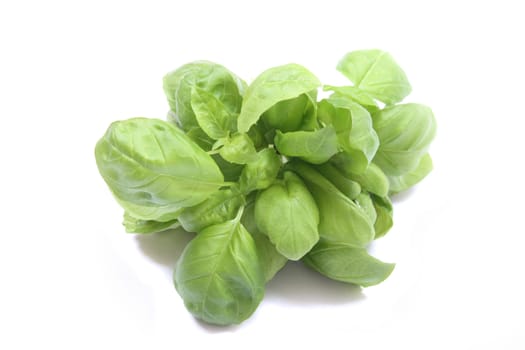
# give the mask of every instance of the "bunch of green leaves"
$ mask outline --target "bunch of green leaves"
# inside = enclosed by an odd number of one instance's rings
[[[301,65],[289,64],[267,69],[249,85],[223,66],[205,61],[189,63],[166,75],[163,84],[170,108],[167,120],[136,118],[114,122],[96,145],[95,156],[100,173],[118,202],[125,209],[124,224],[128,232],[147,234],[178,227],[198,234],[185,248],[175,268],[174,283],[188,310],[196,317],[210,323],[221,325],[240,323],[253,313],[263,297],[265,284],[290,260],[298,260],[329,278],[366,287],[380,283],[389,276],[395,266],[368,255],[367,248],[372,241],[385,235],[393,225],[391,195],[405,190],[422,180],[433,169],[428,147],[435,134],[437,124],[429,107],[413,103],[399,104],[412,91],[406,75],[389,54],[378,50],[364,50],[347,53],[336,68],[350,80],[348,86],[322,86],[317,77]],[[332,93],[327,98],[317,99],[320,87]]]

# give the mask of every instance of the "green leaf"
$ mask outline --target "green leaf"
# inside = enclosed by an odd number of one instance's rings
[[[340,192],[329,180],[324,177],[312,167],[303,162],[297,161],[292,161],[287,163],[287,167],[301,177],[314,198],[318,208],[320,220],[319,225],[319,232],[321,239],[333,242],[344,243],[356,247],[364,247],[374,238],[374,231],[373,224],[363,210],[351,200]]]
[[[164,76],[163,81],[163,87],[171,109],[174,114],[175,120],[180,127],[186,131],[192,128],[199,126],[192,106],[192,90],[196,87],[211,94],[227,108],[230,113],[237,115],[240,111],[242,100],[246,85],[241,79],[221,65],[206,61],[196,61],[184,65]]]
[[[323,88],[324,91],[333,91],[334,93],[330,95],[329,99],[347,99],[353,102],[357,103],[366,109],[371,113],[378,111],[379,109],[377,102],[367,93],[353,86],[346,86],[340,87],[328,85],[324,85]]]
[[[348,159],[345,154],[340,153],[332,158],[330,162],[348,178],[360,184],[362,189],[382,197],[387,196],[389,191],[389,181],[387,177],[379,167],[372,162],[363,173],[356,174],[351,171],[354,169],[347,164],[352,161]]]
[[[226,137],[232,132],[236,132],[236,115],[230,112],[221,101],[220,101],[211,93],[199,88],[193,87],[191,94],[191,105],[200,128],[211,138],[215,140]]]
[[[126,232],[130,233],[134,233],[147,234],[165,231],[171,229],[179,228],[180,224],[177,219],[171,220],[166,222],[162,222],[153,220],[144,220],[138,219],[134,217],[125,211],[123,225],[125,226]]]
[[[254,161],[257,157],[257,152],[253,143],[251,139],[248,134],[242,133],[238,133],[220,141],[224,142],[222,148],[218,151],[222,158],[229,162],[239,164],[245,164]]]
[[[258,152],[255,160],[245,165],[243,169],[239,180],[241,192],[246,194],[252,191],[264,189],[270,186],[274,181],[281,167],[281,160],[273,148],[267,148]]]
[[[394,60],[390,54],[379,50],[360,50],[346,54],[338,64],[337,69],[353,82],[354,86],[378,100],[388,105],[397,103],[404,99],[411,91],[411,87],[404,72]]]
[[[395,264],[385,263],[369,255],[365,248],[356,248],[343,244],[324,241],[320,241],[305,257],[303,260],[307,265],[320,273],[334,280],[350,283],[366,287],[378,284],[386,279],[393,271]]]
[[[296,64],[289,64],[268,69],[258,76],[247,89],[244,98],[241,111],[238,120],[238,132],[247,132],[251,126],[257,122],[261,115],[271,107],[281,101],[288,100],[316,89],[321,85],[318,79],[310,72],[305,68]]]
[[[283,133],[277,130],[274,142],[277,149],[280,153],[288,157],[298,157],[310,163],[319,164],[325,162],[338,152],[337,143],[337,139],[335,131],[333,127],[329,126],[315,131],[299,131]]]
[[[434,138],[436,133],[436,124],[434,116],[430,108],[419,104],[410,103],[398,105],[386,108],[373,115],[374,128],[379,136],[380,142],[380,146],[376,155],[374,161],[387,176],[396,176],[403,175],[415,169],[418,165],[422,156],[426,154],[430,144]]]
[[[433,167],[432,159],[428,153],[421,157],[420,161],[417,167],[413,170],[403,175],[399,176],[389,176],[388,178],[390,185],[390,193],[398,193],[406,190],[418,183],[424,178],[432,171]]]
[[[105,134],[96,145],[95,154],[97,165],[100,173],[118,201],[129,214],[138,219],[144,220],[167,221],[177,218],[181,208],[192,206],[202,202],[223,185],[223,176],[212,158],[175,126],[171,123],[155,119],[135,118],[112,123]]]
[[[339,145],[343,150],[347,157],[351,160],[347,165],[356,173],[363,172],[368,166],[374,157],[379,146],[379,140],[377,135],[372,126],[372,119],[368,111],[356,103],[346,99],[336,98],[329,98],[331,99],[321,101],[319,105],[319,119],[328,125],[332,125],[335,128]]]
[[[306,94],[302,94],[297,97],[287,100],[280,101],[265,112],[262,116],[262,120],[270,127],[285,132],[301,130],[313,130],[317,125],[316,115],[317,109],[316,99],[317,91],[315,90]]]
[[[359,183],[350,179],[343,174],[339,169],[329,162],[322,164],[317,166],[315,169],[331,182],[344,195],[353,200],[361,193],[361,187]]]
[[[186,131],[186,136],[187,136],[200,147],[205,151],[209,151],[211,150],[214,143],[214,140],[209,137],[200,127],[191,127],[190,129]]]
[[[379,238],[383,236],[390,230],[393,225],[393,210],[392,203],[388,197],[380,197],[372,195],[373,204],[377,215],[374,225],[375,233],[375,239]]]
[[[213,158],[217,165],[220,169],[224,177],[224,180],[228,182],[237,182],[243,169],[243,165],[239,164],[232,163],[225,160],[218,154],[213,154],[211,157]]]
[[[234,187],[232,188],[225,188],[215,192],[209,198],[195,206],[184,209],[179,216],[178,219],[182,227],[189,232],[199,232],[209,226],[231,220],[235,217],[243,203],[243,197],[239,191],[239,190]]]
[[[373,201],[369,193],[365,192],[361,192],[355,200],[355,203],[361,208],[368,218],[370,222],[375,223],[377,218],[377,214],[374,205]]]
[[[258,194],[255,204],[255,216],[257,227],[268,236],[279,252],[290,260],[298,260],[302,257],[316,244],[319,239],[318,227],[319,221],[319,213],[315,201],[301,179],[292,172],[284,172],[284,180],[276,182],[271,186]]]
[[[260,263],[264,271],[265,281],[266,283],[272,279],[278,271],[280,271],[287,263],[288,259],[279,253],[274,245],[264,233],[260,232],[256,224],[255,217],[255,196],[250,196],[254,199],[248,201],[245,207],[241,221],[254,240]]]
[[[237,217],[233,220],[208,227],[198,234],[185,248],[177,264],[174,275],[174,284],[186,307],[194,316],[208,323],[220,325],[238,324],[248,318],[255,310],[263,297],[264,291],[264,274],[257,255],[257,251],[252,237],[246,230]]]

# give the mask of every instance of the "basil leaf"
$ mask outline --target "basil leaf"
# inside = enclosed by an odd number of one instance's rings
[[[387,176],[396,176],[403,175],[415,169],[418,165],[422,156],[426,154],[431,141],[434,139],[436,131],[436,124],[434,116],[430,108],[419,104],[410,103],[388,107],[373,115],[374,128],[379,136],[380,142],[380,146],[376,155],[374,161]]]
[[[324,85],[323,88],[324,91],[333,91],[334,93],[328,98],[332,100],[339,99],[347,99],[353,102],[357,103],[366,109],[371,113],[378,111],[379,109],[377,102],[370,95],[363,91],[353,86],[344,86],[340,87],[328,85]]]
[[[268,69],[261,74],[247,88],[238,121],[238,132],[247,132],[251,126],[257,122],[261,115],[271,107],[281,101],[288,100],[316,89],[321,85],[318,79],[310,72],[305,68],[296,64],[289,64]]]
[[[248,193],[252,191],[264,189],[270,186],[274,181],[281,167],[281,160],[273,148],[267,148],[258,152],[255,160],[245,165],[243,169],[239,180],[241,192],[244,193]]]
[[[393,194],[401,192],[406,190],[418,183],[424,178],[431,172],[433,168],[433,164],[432,159],[428,153],[421,157],[419,163],[415,169],[403,175],[397,176],[389,176],[388,178],[390,186],[390,193]]]
[[[274,142],[277,149],[280,153],[288,157],[298,157],[310,163],[316,164],[320,164],[329,160],[332,156],[338,152],[337,139],[334,127],[328,126],[315,131],[299,131],[284,133],[277,130]]]
[[[240,111],[242,100],[246,85],[241,79],[221,65],[207,61],[196,61],[184,65],[176,70],[165,75],[163,79],[163,88],[176,121],[181,128],[186,131],[192,128],[199,126],[192,106],[192,90],[196,87],[213,95],[233,114],[238,114]]]
[[[243,133],[237,133],[223,140],[224,142],[222,148],[220,148],[219,153],[223,159],[229,162],[237,164],[245,164],[251,162],[255,160],[257,156],[257,152],[253,143],[251,139],[247,134]]]
[[[366,170],[362,173],[357,174],[352,172],[353,168],[347,164],[352,161],[347,158],[345,154],[341,153],[332,158],[330,162],[348,178],[360,184],[362,189],[382,197],[387,196],[389,191],[389,180],[387,177],[379,167],[373,163],[371,163]]]
[[[361,187],[359,183],[350,179],[343,174],[339,169],[329,162],[327,162],[316,167],[315,169],[331,182],[339,191],[347,197],[351,199],[356,199],[361,192]]]
[[[95,154],[99,171],[117,200],[129,214],[138,219],[144,220],[167,221],[177,218],[181,208],[192,206],[203,201],[223,185],[223,176],[212,158],[193,142],[180,130],[171,123],[155,119],[135,118],[112,123],[105,134],[96,145]]]
[[[287,163],[287,167],[301,177],[314,198],[318,208],[320,220],[319,225],[319,232],[321,239],[333,242],[344,243],[356,247],[363,247],[373,240],[374,234],[373,224],[368,217],[360,207],[347,197],[342,194],[329,180],[324,177],[312,167],[303,162],[295,161]]]
[[[404,72],[394,60],[390,54],[380,50],[361,50],[347,53],[337,65],[337,69],[353,82],[355,87],[365,92],[380,101],[388,105],[397,103],[404,99],[411,91],[411,87]]]
[[[172,220],[164,222],[152,220],[145,220],[137,219],[127,212],[125,212],[124,215],[123,225],[125,226],[126,232],[131,233],[135,233],[146,234],[160,232],[172,229],[179,228],[180,224],[177,219]]]
[[[315,244],[319,239],[318,227],[319,221],[319,211],[313,198],[301,179],[292,172],[284,172],[284,180],[276,182],[271,186],[258,194],[255,204],[255,216],[257,227],[268,236],[270,240],[281,254],[291,260],[298,260],[306,254]]]
[[[191,106],[195,114],[196,119],[201,129],[212,139],[217,140],[228,136],[230,132],[236,131],[236,115],[230,112],[223,103],[212,94],[202,89],[194,87],[191,93]]]
[[[185,248],[177,264],[174,275],[174,282],[176,289],[182,298],[187,309],[196,317],[206,322],[219,325],[237,324],[248,318],[255,310],[263,297],[264,291],[264,277],[254,242],[251,236],[237,218],[233,220],[208,227],[198,234]]]
[[[393,271],[395,264],[385,263],[369,255],[365,248],[358,248],[339,243],[335,243],[326,241],[320,241],[305,257],[303,260],[307,266],[330,278],[335,280],[354,284],[366,287],[378,284],[386,279]]]
[[[270,127],[285,132],[301,130],[314,130],[317,125],[316,113],[317,109],[316,99],[317,91],[315,90],[309,93],[304,94],[292,99],[281,101],[276,104],[266,111],[262,116],[262,120]]]
[[[269,240],[268,236],[261,232],[256,225],[255,216],[255,196],[252,196],[253,199],[248,201],[245,207],[241,221],[249,233],[251,234],[255,244],[260,263],[263,269],[266,283],[272,279],[278,271],[280,271],[287,263],[288,259],[279,253],[273,243]]]
[[[375,235],[374,239],[380,238],[386,234],[390,230],[393,225],[393,209],[391,200],[387,197],[380,197],[373,195],[371,196],[377,217],[374,224]]]

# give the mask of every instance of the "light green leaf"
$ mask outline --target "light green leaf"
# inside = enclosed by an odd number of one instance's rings
[[[403,175],[415,169],[420,162],[421,157],[427,153],[428,148],[436,133],[436,122],[431,109],[423,105],[411,103],[398,105],[386,108],[373,115],[374,128],[379,136],[380,142],[380,146],[376,155],[373,161],[378,165],[387,176],[396,176]]]
[[[431,158],[428,153],[421,157],[420,161],[417,167],[413,170],[403,175],[397,176],[389,176],[388,178],[390,185],[390,193],[398,193],[406,190],[418,183],[424,178],[432,171],[433,167],[433,163]]]
[[[281,167],[281,160],[273,148],[266,148],[257,153],[257,158],[252,162],[246,164],[241,173],[240,180],[239,180],[241,192],[246,194],[252,191],[264,189],[270,186],[274,181]]]
[[[199,126],[191,103],[192,90],[197,87],[215,96],[228,110],[231,114],[238,114],[240,111],[242,100],[246,85],[241,79],[221,65],[207,61],[195,61],[182,66],[176,70],[171,72],[164,76],[163,81],[163,87],[171,109],[174,114],[174,119],[181,128],[186,131],[192,128]]]
[[[252,199],[248,199],[247,203],[245,207],[241,221],[247,230],[253,237],[260,263],[264,271],[265,281],[266,282],[270,281],[275,275],[279,271],[286,265],[288,259],[278,252],[274,244],[269,240],[268,236],[261,232],[257,227],[255,219],[255,196],[251,195]]]
[[[354,200],[361,192],[361,187],[359,183],[350,179],[343,174],[339,169],[329,162],[316,166],[315,169],[320,173],[332,183],[339,191],[350,199]]]
[[[194,112],[197,121],[201,129],[211,138],[215,140],[226,137],[232,132],[236,132],[236,115],[232,113],[225,107],[223,103],[216,98],[213,94],[194,86],[191,93],[191,106]]]
[[[209,198],[195,206],[184,209],[179,216],[178,220],[183,228],[189,232],[199,232],[205,228],[212,225],[222,223],[226,221],[231,220],[235,217],[243,203],[243,197],[239,191],[239,190],[234,187],[232,188],[225,188],[215,192]]]
[[[180,224],[177,219],[171,220],[166,222],[162,222],[153,220],[145,220],[137,219],[127,212],[124,212],[124,218],[123,225],[125,226],[126,232],[130,233],[134,233],[147,234],[165,231],[171,229],[179,228]]]
[[[319,222],[319,213],[315,201],[301,179],[292,172],[284,172],[284,180],[276,182],[271,186],[258,194],[255,204],[255,216],[257,227],[268,236],[279,252],[290,260],[298,260],[306,254],[319,240],[318,226]]]
[[[393,225],[393,210],[392,203],[388,197],[380,197],[373,195],[371,196],[377,216],[374,224],[375,234],[375,239],[379,238],[383,236],[390,230]]]
[[[95,152],[98,169],[119,203],[135,218],[143,220],[168,221],[176,218],[181,208],[192,206],[203,201],[223,185],[223,176],[212,158],[207,154],[179,129],[171,123],[155,119],[135,118],[112,123],[105,134],[96,145]]]
[[[369,218],[370,222],[375,223],[377,218],[377,214],[371,197],[369,193],[365,192],[361,192],[355,200],[355,202],[363,211],[367,216]]]
[[[339,145],[347,156],[351,161],[347,163],[354,173],[359,173],[364,171],[373,159],[379,146],[379,140],[377,135],[373,128],[372,119],[368,111],[358,104],[347,99],[339,98],[330,98],[319,103],[319,119],[325,123],[334,127],[336,131]]]
[[[301,177],[314,198],[318,208],[320,220],[319,225],[319,232],[321,239],[333,242],[344,243],[356,247],[363,247],[373,240],[374,234],[373,224],[361,208],[351,200],[340,192],[329,180],[324,177],[312,167],[303,162],[297,161],[287,162],[287,167]]]
[[[356,248],[343,244],[324,241],[320,241],[305,257],[303,260],[305,264],[324,275],[335,280],[354,284],[366,287],[378,284],[386,279],[393,271],[395,264],[385,263],[369,255],[365,248]]]
[[[387,177],[379,167],[373,163],[371,163],[366,170],[362,173],[357,174],[352,172],[353,168],[347,165],[351,160],[348,159],[345,154],[340,153],[332,158],[330,163],[340,170],[343,175],[360,184],[361,188],[365,190],[381,197],[387,196],[389,191],[389,181]]]
[[[247,89],[244,98],[241,111],[238,120],[238,132],[247,132],[251,126],[257,122],[261,115],[271,107],[281,101],[288,100],[316,89],[321,85],[318,79],[312,73],[302,66],[295,64],[289,64],[268,69],[258,76]]]
[[[344,86],[340,87],[328,85],[324,85],[323,88],[324,91],[332,91],[334,92],[329,99],[347,99],[353,102],[357,103],[366,109],[371,113],[378,111],[379,109],[377,102],[370,95],[354,86]]]
[[[394,60],[390,54],[379,50],[361,50],[347,53],[338,64],[337,69],[353,82],[355,87],[365,92],[376,99],[388,105],[397,103],[404,99],[411,91],[411,87],[404,72]]]
[[[219,153],[223,159],[229,162],[237,164],[245,164],[254,161],[257,157],[257,152],[254,145],[252,141],[248,135],[244,133],[237,133],[223,140],[224,142],[222,148],[220,148]]]
[[[297,97],[288,100],[284,100],[279,102],[263,113],[262,120],[270,127],[285,132],[301,130],[314,130],[317,126],[317,121],[316,116],[317,108],[316,99],[317,91],[315,90],[306,94],[302,94]]]
[[[337,137],[334,129],[331,125],[315,131],[299,131],[283,133],[277,130],[274,142],[277,149],[280,153],[288,157],[298,157],[310,163],[319,164],[325,162],[338,152],[337,143]]]
[[[208,227],[198,234],[185,248],[177,264],[174,275],[174,284],[186,307],[194,316],[208,323],[220,325],[238,324],[248,318],[256,309],[263,297],[264,291],[264,275],[253,239],[240,222],[238,217],[233,220]]]

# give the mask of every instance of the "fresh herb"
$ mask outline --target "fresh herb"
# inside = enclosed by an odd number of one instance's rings
[[[174,283],[188,310],[196,317],[212,324],[225,325],[240,323],[252,315],[263,297],[265,284],[290,260],[299,260],[329,278],[366,287],[380,283],[391,274],[395,264],[384,263],[368,254],[367,247],[373,240],[385,235],[393,225],[393,210],[390,196],[407,189],[419,182],[433,169],[428,149],[436,133],[436,124],[431,108],[415,103],[398,104],[412,91],[406,75],[389,54],[379,50],[362,50],[346,54],[336,67],[353,83],[346,86],[324,85],[307,69],[295,63],[267,69],[249,85],[223,66],[207,61],[189,63],[166,75],[163,82],[170,109],[167,120],[136,118],[114,122],[96,145],[95,154],[99,171],[119,204],[124,208],[124,226],[128,232],[146,234],[179,227],[197,234],[180,255],[174,274]],[[319,89],[332,92],[327,98],[319,100],[316,95]]]

